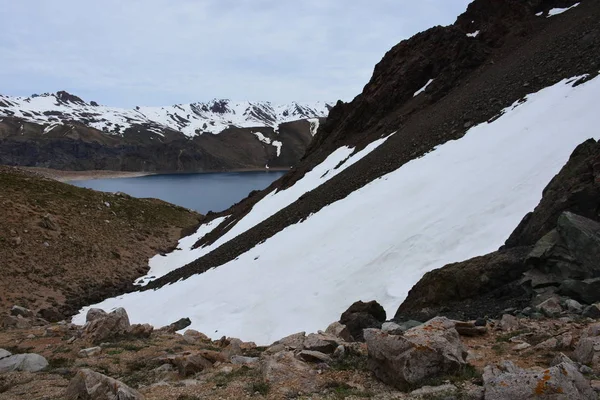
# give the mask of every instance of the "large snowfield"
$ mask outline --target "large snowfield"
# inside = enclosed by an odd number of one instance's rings
[[[324,329],[356,300],[376,300],[382,304],[391,318],[411,287],[427,272],[451,262],[460,261],[496,250],[503,243],[525,214],[538,204],[543,189],[566,162],[575,147],[586,139],[599,136],[600,116],[597,109],[600,78],[596,78],[574,88],[572,81],[564,81],[528,96],[525,103],[516,103],[494,122],[481,124],[470,129],[462,139],[441,145],[431,152],[372,182],[297,224],[290,226],[234,260],[207,272],[153,291],[137,292],[106,300],[93,306],[107,310],[124,306],[133,322],[164,326],[183,317],[189,317],[194,328],[216,339],[224,335],[267,344],[291,333]],[[228,237],[238,234],[294,201],[303,192],[323,183],[313,178],[310,184],[299,182],[288,191],[267,195],[247,217],[241,220]],[[169,262],[162,262],[155,272],[164,273],[172,268]],[[75,323],[84,323],[87,306],[74,319]],[[189,254],[189,245],[172,258],[175,264],[182,254]],[[203,225],[193,239],[206,234],[211,228]],[[324,169],[331,170],[329,157]],[[343,152],[348,156],[352,151],[342,148]]]

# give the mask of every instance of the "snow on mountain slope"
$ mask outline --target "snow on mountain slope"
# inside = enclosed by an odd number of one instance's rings
[[[271,127],[275,129],[282,123],[303,119],[312,119],[327,116],[330,107],[326,102],[280,104],[276,105],[269,102],[235,102],[215,99],[206,103],[181,104],[165,107],[139,107],[129,109],[102,106],[93,102],[87,103],[78,97],[65,92],[58,92],[54,94],[35,95],[30,97],[13,97],[0,95],[0,116],[12,116],[22,118],[28,121],[43,124],[62,123],[68,121],[77,121],[102,131],[115,134],[120,134],[133,125],[144,125],[150,130],[159,134],[168,129],[180,132],[190,137],[203,133],[219,133],[231,125],[239,127]]]
[[[474,126],[462,139],[441,144],[433,151],[372,182],[341,200],[331,204],[302,222],[292,225],[235,259],[219,267],[153,291],[137,292],[106,300],[94,306],[106,309],[125,306],[133,322],[149,322],[160,327],[182,317],[191,317],[192,327],[212,337],[235,336],[265,344],[291,333],[323,329],[354,301],[376,299],[391,316],[411,287],[426,272],[447,264],[487,253],[499,247],[526,213],[534,208],[541,196],[541,191],[566,162],[573,149],[584,140],[600,135],[595,128],[600,122],[595,106],[600,88],[600,78],[596,78],[573,88],[572,81],[563,81],[529,96],[524,104],[517,102],[495,121]],[[87,306],[74,319],[74,323],[84,323]]]

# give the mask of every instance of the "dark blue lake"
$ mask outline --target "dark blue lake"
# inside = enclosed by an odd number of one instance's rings
[[[184,174],[174,174],[154,175],[130,178],[119,178],[70,181],[69,183],[78,186],[106,192],[123,192],[137,198],[156,198],[194,210],[204,214],[211,210],[216,212],[224,210],[246,197],[252,191],[266,188],[275,180],[282,176],[286,172],[280,171],[261,171],[257,172],[204,173]]]

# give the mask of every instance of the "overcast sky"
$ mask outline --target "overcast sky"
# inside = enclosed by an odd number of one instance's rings
[[[374,66],[393,45],[417,32],[435,25],[449,25],[471,0],[140,0],[111,0],[93,1],[71,0],[0,0],[3,18],[0,27],[0,94],[25,95],[66,90],[85,99],[113,106],[166,105],[222,98],[238,100],[267,100],[275,102],[351,99],[360,92],[371,76]]]

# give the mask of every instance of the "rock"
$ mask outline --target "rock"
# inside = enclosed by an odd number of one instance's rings
[[[279,344],[284,346],[287,348],[295,350],[300,350],[304,348],[304,343],[306,339],[306,335],[305,332],[298,332],[300,333],[293,334],[283,338],[274,343],[274,345]]]
[[[464,336],[479,336],[487,334],[487,328],[484,326],[476,326],[474,322],[469,322],[455,321],[455,328],[459,334],[459,335]]]
[[[240,339],[234,338],[229,338],[229,344],[223,349],[222,354],[227,358],[225,359],[229,359],[233,356],[242,355],[243,353],[242,347],[243,343]]]
[[[87,369],[80,369],[70,383],[65,394],[67,400],[144,400],[145,398],[142,394],[119,381],[94,371]]]
[[[139,338],[149,338],[154,330],[153,326],[149,324],[135,324],[130,326],[129,334],[134,337]]]
[[[227,362],[229,361],[229,357],[222,353],[217,351],[207,350],[202,350],[197,353],[197,354],[208,360],[212,363],[220,362],[222,363]],[[238,356],[233,356],[236,357]]]
[[[474,324],[476,325],[474,326],[483,326],[483,327],[487,326],[487,320],[484,318],[477,318]]]
[[[531,345],[527,343],[523,342],[525,343],[521,343],[513,347],[513,350],[518,351],[522,351],[527,349],[531,347]]]
[[[12,355],[0,359],[0,373],[4,373],[14,371],[20,371],[35,372],[40,371],[48,366],[47,360],[41,355],[29,353],[30,354],[22,354]]]
[[[600,337],[596,336],[597,337],[587,337],[581,338],[575,349],[574,354],[575,359],[580,363],[595,366],[595,367],[600,366]]]
[[[236,355],[235,355],[231,357],[231,363],[237,365],[253,365],[258,363],[259,359],[260,358],[254,357],[248,357]]]
[[[91,348],[83,349],[79,351],[78,355],[80,356],[78,357],[90,357],[101,353],[102,352],[102,348],[100,347],[93,347]]]
[[[169,325],[166,329],[170,332],[175,332],[184,329],[189,326],[191,325],[191,320],[188,318],[182,318],[177,321]]]
[[[568,356],[561,352],[562,353],[560,353],[554,357],[550,364],[550,366],[555,366],[562,363],[569,363],[575,365],[576,365],[574,361],[569,358]]]
[[[64,314],[59,311],[55,308],[51,307],[43,309],[42,309],[38,311],[38,316],[50,322],[58,322],[64,320],[65,318]]]
[[[5,328],[27,329],[32,326],[31,321],[20,316],[4,315],[0,317],[0,327]]]
[[[418,327],[410,329],[401,336],[387,334],[376,329],[365,329],[365,335],[368,351],[368,367],[381,380],[402,390],[431,378],[448,373],[455,373],[466,365],[467,352],[460,339],[453,322],[443,317],[437,317]]]
[[[341,345],[339,345],[335,350],[333,354],[333,357],[339,359],[344,358],[346,354],[346,350],[345,346]]]
[[[84,326],[83,337],[90,339],[94,343],[98,344],[113,338],[119,337],[127,334],[130,328],[130,324],[128,316],[124,308],[118,308],[111,313],[93,319]]]
[[[576,280],[565,280],[560,284],[559,293],[566,296],[571,297],[579,301],[581,301],[587,304],[592,304],[600,301],[600,278],[592,278],[594,279]]]
[[[576,279],[587,278],[600,277],[600,269],[598,263],[598,259],[600,259],[600,223],[576,214],[566,211],[559,216],[557,224],[557,229],[561,237],[564,241],[571,255],[577,262],[576,270],[571,272],[569,275],[563,273],[563,276],[575,277]]]
[[[177,356],[172,360],[173,364],[178,371],[181,376],[186,377],[195,374],[204,370],[205,369],[212,367],[212,363],[208,360],[198,354],[190,355]]]
[[[90,308],[86,314],[86,323],[87,323],[99,318],[103,318],[107,316],[108,315],[104,310],[97,308]]]
[[[551,318],[559,316],[563,310],[558,299],[554,297],[552,297],[538,304],[537,309],[546,316]]]
[[[596,396],[589,383],[573,364],[567,363],[562,363],[542,371],[526,370],[519,368],[509,361],[504,361],[501,365],[495,366],[490,365],[484,368],[483,379],[486,400],[524,400],[533,398],[540,399],[557,399],[561,398],[573,400],[582,399],[596,399]]]
[[[593,304],[588,306],[583,310],[582,315],[584,317],[595,319],[599,319],[600,317],[600,304]]]
[[[441,399],[444,395],[448,396],[452,398],[451,395],[456,393],[458,389],[455,385],[449,384],[446,384],[438,386],[424,386],[409,393],[413,397],[432,398]]]
[[[185,331],[183,336],[185,341],[191,344],[194,344],[200,341],[209,341],[210,339],[209,337],[202,333],[198,331],[191,329],[189,329]]]
[[[341,324],[341,323],[336,321],[328,326],[325,333],[330,335],[341,339],[347,342],[351,342],[354,341],[352,336],[349,330],[346,325]]]
[[[26,318],[32,318],[35,316],[34,312],[26,308],[15,305],[11,308],[10,314],[16,316],[20,316]]]
[[[312,351],[316,351],[328,354],[332,354],[340,343],[338,341],[335,337],[329,335],[321,334],[316,334],[310,333],[304,342],[304,349]]]
[[[500,330],[507,332],[518,330],[520,325],[517,317],[508,314],[504,314],[501,319],[499,323],[499,326]]]
[[[565,306],[569,312],[577,314],[581,314],[583,310],[583,305],[578,302],[575,300],[571,299],[567,299],[565,302]]]
[[[310,362],[321,362],[328,363],[332,361],[331,357],[328,355],[318,351],[302,350],[298,355],[299,358],[305,361]]]
[[[312,393],[317,389],[316,372],[310,366],[296,358],[292,352],[288,351],[284,351],[275,354],[262,357],[260,361],[260,370],[263,380],[270,385],[272,389],[284,394],[288,393],[291,394],[298,391],[306,393]]]
[[[357,341],[364,341],[363,333],[363,329],[370,328],[381,328],[382,324],[386,321],[386,315],[385,311],[381,305],[375,301],[366,302],[358,301],[353,304],[341,315],[340,322],[341,323],[347,326],[351,336]]]
[[[42,217],[42,219],[39,224],[42,228],[54,231],[58,231],[59,230],[59,226],[58,225],[54,219],[54,217],[49,214],[47,214]]]
[[[8,357],[12,355],[12,353],[4,349],[0,348],[0,359],[2,359]]]
[[[396,335],[402,334],[406,329],[404,329],[398,324],[394,322],[390,321],[391,322],[386,322],[382,324],[381,330],[386,333]]]
[[[591,368],[585,365],[581,365],[579,368],[579,370],[582,374],[586,375],[590,375],[593,374],[594,370]]]

